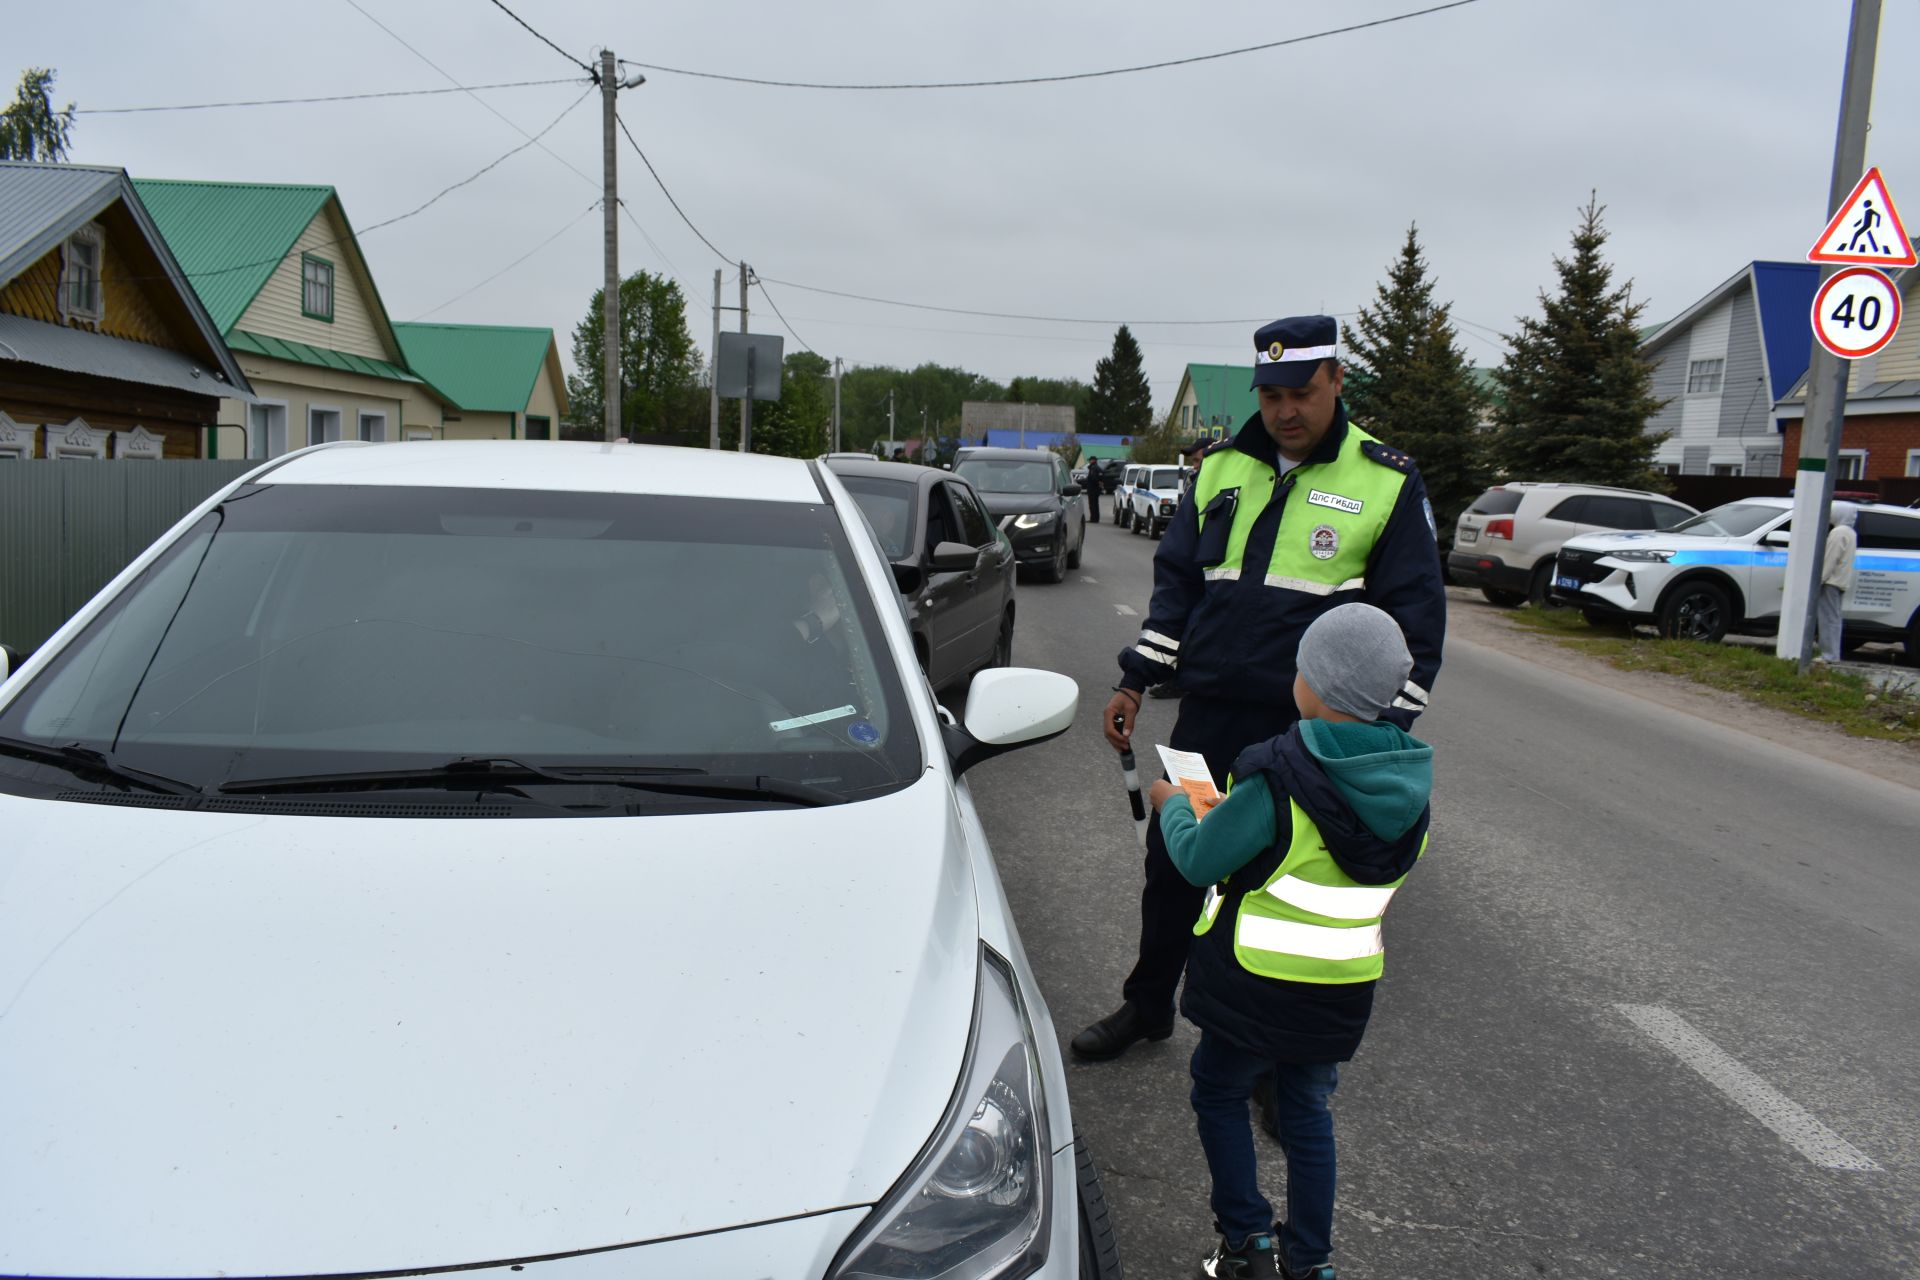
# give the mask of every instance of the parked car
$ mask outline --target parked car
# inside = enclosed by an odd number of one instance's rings
[[[1131,520],[1131,496],[1140,476],[1149,469],[1143,464],[1127,464],[1122,470],[1113,490],[1113,509],[1117,526],[1123,529],[1129,528]]]
[[[1107,1275],[1112,1241],[1093,1167],[1075,1140],[1056,1032],[1021,946],[964,773],[980,760],[1068,729],[1079,691],[1065,675],[1007,667],[976,677],[960,724],[926,697],[891,573],[843,483],[818,462],[694,450],[498,442],[318,446],[263,465],[200,506],[133,562],[0,686],[0,985],[9,1001],[0,1029],[0,1274],[56,1276],[535,1274],[546,1277]]]
[[[857,461],[830,457],[825,461],[849,491],[876,534],[898,584],[921,667],[936,690],[947,690],[983,668],[1010,666],[1015,620],[1016,559],[1011,542],[996,528],[980,498],[964,478],[931,468],[865,459]]]
[[[1559,554],[1554,590],[1559,599],[1582,608],[1590,621],[1654,621],[1664,635],[1713,641],[1732,631],[1761,635],[1777,633],[1791,536],[1792,498],[1755,497],[1724,505],[1661,533],[1592,534],[1569,540]],[[1909,661],[1920,661],[1920,511],[1877,503],[1859,505],[1855,525],[1858,541],[1855,584],[1843,602],[1843,647],[1871,641],[1904,641]]]
[[[1081,486],[1072,482],[1063,459],[1049,450],[975,447],[955,471],[979,493],[1001,530],[1010,538],[1019,563],[1039,573],[1046,582],[1061,582],[1067,570],[1080,566],[1088,513]]]
[[[1176,512],[1184,492],[1184,481],[1189,472],[1178,466],[1143,467],[1129,495],[1129,513],[1128,526],[1132,532],[1149,534],[1153,538],[1160,537]]]
[[[1504,482],[1485,491],[1457,518],[1453,547],[1445,561],[1454,583],[1479,589],[1488,601],[1501,605],[1548,602],[1551,593],[1554,558],[1564,542],[1571,537],[1603,530],[1668,529],[1699,514],[1695,509],[1658,493],[1569,482]]]

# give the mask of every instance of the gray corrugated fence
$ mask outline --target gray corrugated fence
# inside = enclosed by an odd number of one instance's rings
[[[32,651],[152,541],[216,490],[260,464],[249,460],[41,461],[0,462],[0,640],[22,655]]]

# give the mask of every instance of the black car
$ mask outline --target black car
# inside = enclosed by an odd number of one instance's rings
[[[1079,567],[1088,517],[1081,486],[1071,481],[1065,462],[1056,454],[1044,449],[973,448],[959,464],[955,473],[970,482],[979,493],[1002,532],[1010,539],[1020,564],[1034,568],[1046,581],[1060,582],[1068,569]]]
[[[829,456],[824,461],[859,504],[893,567],[923,670],[936,690],[952,687],[984,667],[1009,665],[1015,618],[1015,558],[1012,543],[998,532],[979,495],[965,481],[937,469],[910,464]]]

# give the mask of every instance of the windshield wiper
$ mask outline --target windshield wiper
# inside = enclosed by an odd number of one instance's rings
[[[781,801],[808,806],[838,803],[845,798],[827,788],[760,775],[713,775],[696,768],[605,766],[542,766],[502,757],[462,757],[435,766],[383,771],[358,771],[240,780],[221,785],[217,790],[224,794],[263,794],[320,790],[350,790],[431,786],[459,790],[478,784],[478,790],[505,783],[544,782],[566,784],[603,784],[664,793]]]
[[[205,794],[201,789],[185,782],[118,763],[102,752],[74,744],[56,745],[0,736],[0,753],[55,764],[81,775],[90,774],[100,775],[153,792],[184,796]]]

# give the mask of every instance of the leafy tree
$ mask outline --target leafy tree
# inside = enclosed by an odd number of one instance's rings
[[[621,405],[620,420],[623,434],[706,439],[708,418],[704,361],[687,326],[684,301],[676,281],[641,270],[623,280],[619,289]],[[594,291],[586,318],[574,329],[572,353],[578,373],[568,379],[572,434],[598,439],[603,418],[603,290]]]
[[[1077,465],[1082,447],[1078,433],[1069,431],[1058,444],[1050,446],[1051,450],[1071,468]]]
[[[0,110],[0,160],[59,162],[65,159],[70,149],[69,141],[75,110],[71,101],[63,110],[55,111],[52,105],[52,88],[56,73],[50,69],[29,67],[22,73],[14,102]]]
[[[1600,256],[1607,237],[1596,193],[1581,213],[1570,258],[1554,258],[1561,285],[1556,297],[1541,293],[1542,318],[1521,318],[1519,332],[1508,337],[1510,352],[1494,375],[1501,394],[1496,406],[1495,462],[1506,475],[1515,479],[1556,480],[1656,489],[1665,483],[1653,469],[1653,456],[1664,435],[1647,433],[1646,422],[1665,403],[1651,396],[1651,369],[1637,354],[1637,322],[1645,305],[1631,299],[1631,282],[1612,290],[1612,268]]]
[[[1126,325],[1116,331],[1110,355],[1097,361],[1083,426],[1089,434],[1137,435],[1149,429],[1153,420],[1150,388],[1144,372],[1141,349]]]
[[[1017,376],[1009,382],[1005,399],[1012,403],[1070,406],[1075,409],[1076,423],[1081,429],[1085,429],[1092,388],[1088,384],[1075,378],[1049,378],[1033,376]]]
[[[1460,512],[1484,489],[1490,474],[1489,443],[1478,425],[1485,403],[1450,320],[1450,305],[1433,301],[1434,286],[1420,248],[1416,226],[1410,226],[1404,243],[1372,305],[1363,306],[1346,339],[1352,360],[1345,382],[1344,398],[1353,417],[1370,432],[1416,459],[1441,529],[1450,529]]]
[[[752,452],[792,457],[815,457],[827,451],[831,437],[831,364],[826,358],[805,350],[787,355],[783,361],[781,399],[755,402],[750,446]],[[737,426],[732,439],[738,440]]]
[[[1129,456],[1133,462],[1156,464],[1170,464],[1179,460],[1179,450],[1186,441],[1175,414],[1171,409],[1165,417],[1154,421],[1144,430],[1133,433]]]

